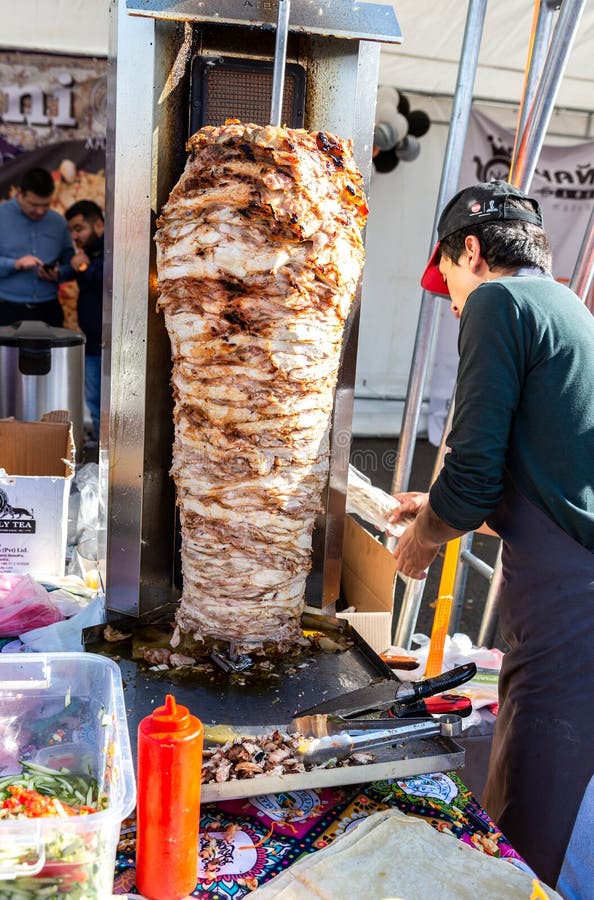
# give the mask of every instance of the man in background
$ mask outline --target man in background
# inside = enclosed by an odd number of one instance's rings
[[[81,200],[69,207],[65,215],[76,250],[67,267],[60,272],[60,280],[65,281],[75,278],[79,289],[77,309],[79,327],[86,336],[85,352],[85,398],[91,417],[93,428],[93,439],[97,441],[99,433],[101,378],[101,359],[104,243],[104,218],[100,207],[93,201]]]
[[[62,216],[50,208],[55,183],[50,173],[41,167],[25,172],[13,198],[0,204],[0,327],[21,320],[40,320],[52,326],[63,327],[63,313],[58,298],[58,282],[62,270],[69,262],[74,252],[67,224]]]

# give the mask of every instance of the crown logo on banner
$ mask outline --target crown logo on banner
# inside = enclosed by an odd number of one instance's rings
[[[490,146],[491,155],[485,162],[480,156],[473,156],[477,181],[482,182],[488,182],[495,179],[507,181],[509,177],[509,173],[512,151],[512,147],[507,145],[501,140],[496,139],[492,134],[487,134],[487,140]]]

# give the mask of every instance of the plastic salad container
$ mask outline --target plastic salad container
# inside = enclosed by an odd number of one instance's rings
[[[120,672],[116,664],[107,658],[87,653],[23,653],[0,655],[0,784],[6,784],[8,776],[22,777],[29,767],[37,773],[43,784],[54,785],[61,775],[80,776],[80,784],[92,783],[92,789],[100,799],[98,811],[82,815],[60,815],[0,819],[0,900],[41,900],[46,897],[61,900],[104,900],[112,895],[115,857],[122,819],[131,813],[135,805],[135,781]]]

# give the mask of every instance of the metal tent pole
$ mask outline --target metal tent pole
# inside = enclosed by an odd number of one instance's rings
[[[443,207],[457,188],[459,179],[463,149],[469,120],[474,82],[486,9],[486,0],[470,0],[468,10],[457,81],[432,235],[431,249],[435,241],[438,219]],[[427,374],[431,347],[437,319],[436,296],[423,290],[400,436],[398,456],[392,484],[392,494],[406,489],[409,482],[424,385]]]
[[[579,251],[578,256],[570,284],[571,289],[585,302],[591,285],[594,274],[594,205],[593,205],[589,221],[582,244]]]
[[[529,189],[548,127],[559,88],[585,4],[587,0],[563,0],[542,73],[520,142],[517,157],[513,164],[510,180],[516,187],[525,192]]]
[[[534,99],[538,84],[544,65],[552,31],[553,17],[560,4],[560,0],[535,0],[532,27],[529,46],[528,56],[518,116],[518,120],[511,160],[510,171],[510,180],[521,139],[524,133],[530,109]]]
[[[407,579],[393,641],[395,645],[405,648],[409,648],[416,625],[424,591],[426,579]],[[431,478],[431,484],[436,479],[442,466],[446,448],[446,439],[451,427],[454,409],[454,401],[452,398],[444,427]]]

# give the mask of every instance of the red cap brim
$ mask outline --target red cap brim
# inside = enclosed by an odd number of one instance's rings
[[[441,244],[438,241],[434,248],[428,263],[421,278],[421,286],[426,290],[432,293],[448,297],[450,296],[447,286],[443,278],[435,261]]]

